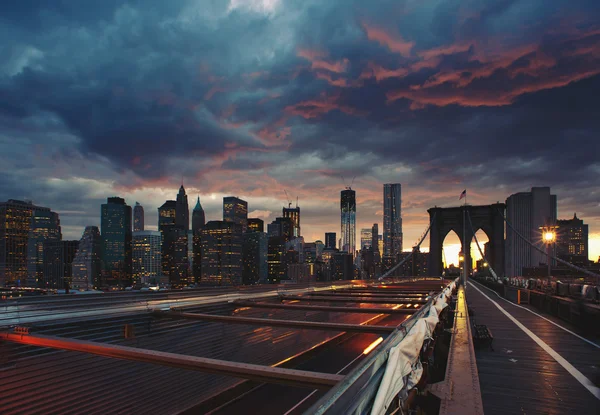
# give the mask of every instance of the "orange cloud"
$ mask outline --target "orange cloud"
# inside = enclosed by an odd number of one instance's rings
[[[381,28],[369,25],[370,24],[363,23],[362,25],[369,40],[377,42],[382,45],[387,47],[391,51],[399,54],[403,56],[409,56],[414,44],[412,41],[406,41],[398,34],[394,35],[390,34]]]
[[[350,115],[361,116],[367,115],[367,113],[350,106],[344,104],[340,102],[341,95],[338,93],[329,95],[322,93],[319,98],[311,100],[303,101],[285,108],[284,111],[291,115],[300,116],[306,119],[310,119],[319,117],[333,110],[338,110]]]
[[[373,62],[369,62],[367,66],[360,75],[360,79],[375,78],[379,82],[386,79],[391,78],[402,78],[409,74],[409,70],[405,68],[391,69],[387,69]]]
[[[297,56],[309,60],[311,63],[311,69],[316,70],[323,70],[332,72],[337,73],[342,73],[346,71],[349,62],[348,59],[343,59],[339,61],[332,61],[328,59],[328,54],[325,52],[317,50],[299,48],[297,51]]]

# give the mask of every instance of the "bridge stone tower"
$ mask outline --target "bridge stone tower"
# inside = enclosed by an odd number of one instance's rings
[[[462,251],[465,256],[465,264],[472,264],[470,245],[474,234],[480,229],[484,231],[488,237],[490,244],[490,248],[487,260],[499,277],[504,277],[504,260],[505,256],[504,245],[504,221],[503,217],[506,207],[502,202],[484,206],[464,206],[448,208],[433,207],[428,210],[431,225],[430,234],[430,251],[429,276],[440,276],[443,270],[442,257],[442,247],[445,237],[451,230],[455,231],[461,241]],[[465,213],[470,215],[473,228],[472,229]],[[467,219],[463,228],[463,218]],[[466,238],[467,247],[463,246]],[[462,234],[465,229],[466,235]]]

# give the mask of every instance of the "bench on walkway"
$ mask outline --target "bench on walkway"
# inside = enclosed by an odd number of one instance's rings
[[[490,329],[485,325],[479,324],[475,324],[475,311],[471,306],[468,311],[470,317],[472,328],[472,333],[474,345],[475,348],[488,347],[492,351],[494,351],[492,344],[494,338],[492,333]]]

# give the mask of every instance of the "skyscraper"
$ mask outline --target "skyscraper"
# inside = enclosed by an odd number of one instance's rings
[[[167,277],[170,284],[175,287],[187,285],[188,281],[188,255],[187,232],[184,227],[184,221],[181,214],[179,220],[179,224],[177,224],[177,202],[171,200],[165,202],[158,210],[159,221],[158,225],[159,231],[162,235],[161,257],[162,259],[162,274]]]
[[[35,207],[32,214],[28,242],[28,275],[27,286],[32,287],[38,287],[43,278],[43,245],[44,241],[49,240],[61,241],[62,237],[59,217],[57,213],[51,211],[47,208]]]
[[[201,232],[205,225],[205,213],[200,202],[199,196],[198,196],[196,205],[193,210],[192,215],[193,254],[192,277],[193,281],[197,282],[201,280],[201,265],[202,255],[201,236]]]
[[[264,226],[261,219],[248,219],[248,231],[243,234],[243,245],[242,249],[243,255],[243,284],[267,283],[267,268],[268,238],[267,234],[263,232]]]
[[[131,207],[126,204],[124,199],[117,197],[112,197],[107,199],[107,204],[102,204],[101,211],[101,231],[103,251],[104,275],[104,283],[111,285],[119,285],[125,287],[131,285],[131,251],[132,229],[132,212]]]
[[[360,246],[361,250],[363,250],[368,247],[372,246],[372,229],[370,228],[362,228],[360,232],[361,238],[361,242]]]
[[[403,245],[401,206],[401,184],[396,183],[394,184],[384,184],[383,200],[384,210],[383,226],[384,256],[391,258],[394,264],[402,251]]]
[[[380,259],[379,244],[379,239],[378,224],[374,223],[371,229],[371,246],[373,250],[374,254],[374,259],[377,263]]]
[[[133,231],[135,232],[144,231],[144,209],[137,201],[133,210],[133,215],[134,219],[133,226]]]
[[[242,238],[241,225],[232,222],[220,221],[208,221],[201,232],[202,256],[202,276],[201,283],[211,285],[240,285],[242,281],[243,264],[242,259]]]
[[[28,267],[27,259],[28,249],[28,239],[31,222],[31,217],[35,206],[30,202],[25,202],[11,199],[6,202],[0,203],[0,288],[6,285],[11,286],[20,286],[25,285],[27,281]]]
[[[176,200],[176,213],[175,224],[181,227],[187,232],[190,226],[189,221],[189,210],[188,199],[183,185],[181,185]]]
[[[76,290],[90,290],[101,285],[101,272],[102,264],[101,257],[102,243],[99,229],[95,226],[87,226],[80,240],[78,249],[72,264],[72,288]]]
[[[292,222],[292,237],[296,238],[301,235],[300,222],[300,207],[296,206],[295,208],[289,207],[287,208],[283,207],[283,218],[290,218]]]
[[[341,201],[340,205],[341,211],[341,243],[340,250],[349,253],[353,258],[356,248],[356,192],[348,187],[346,190],[341,191]]]
[[[556,245],[557,249],[557,256],[562,259],[579,266],[586,266],[589,264],[588,249],[588,225],[578,218],[575,213],[572,219],[564,220],[558,220],[557,239]]]
[[[42,287],[50,289],[69,289],[72,285],[72,264],[75,258],[78,249],[79,241],[75,240],[68,241],[54,240],[47,240],[43,242],[43,277],[41,283]]]
[[[233,196],[223,197],[223,220],[227,222],[232,222],[241,225],[242,233],[246,231],[247,227],[248,211],[248,206],[247,202],[243,200]]]
[[[506,219],[512,226],[506,226],[505,255],[505,271],[507,277],[521,276],[523,272],[523,267],[537,266],[547,263],[546,255],[539,252],[518,236],[514,229],[534,244],[542,243],[540,227],[555,224],[557,215],[557,200],[556,195],[550,195],[550,187],[533,187],[530,192],[522,192],[511,195],[506,201]]]
[[[256,218],[248,218],[248,227],[247,232],[264,232],[264,222],[262,219]]]
[[[336,239],[337,236],[335,232],[329,232],[325,233],[325,249],[336,249],[337,246]]]
[[[162,274],[161,243],[162,236],[161,232],[155,231],[141,231],[133,233],[132,250],[132,272],[134,284],[156,284],[160,282],[160,278]]]

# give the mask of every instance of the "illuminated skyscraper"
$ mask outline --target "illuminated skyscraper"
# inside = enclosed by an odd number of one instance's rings
[[[588,251],[588,225],[586,224],[574,214],[573,219],[563,220],[557,220],[558,227],[557,232],[557,256],[562,259],[574,264],[581,266],[586,266],[589,264]]]
[[[162,272],[161,249],[161,240],[162,236],[161,232],[153,231],[140,231],[133,233],[132,252],[132,258],[133,280],[135,284],[155,284],[159,283]]]
[[[247,232],[243,234],[243,284],[266,283],[268,274],[267,267],[268,239],[267,234],[263,232],[264,226],[262,219],[248,219],[248,228]]]
[[[132,221],[132,208],[126,204],[124,199],[117,197],[110,197],[107,201],[101,208],[101,227],[103,250],[104,276],[104,283],[110,285],[119,285],[127,288],[131,283],[131,255]]]
[[[349,188],[341,192],[341,201],[340,205],[341,211],[341,243],[340,250],[348,253],[353,257],[355,253],[356,245],[356,192]]]
[[[227,285],[240,285],[242,281],[243,264],[242,259],[242,238],[241,225],[232,222],[222,221],[208,221],[201,232],[202,256],[202,278],[200,282],[204,284],[216,286]]]
[[[0,203],[0,287],[7,285],[21,286],[25,285],[27,281],[28,267],[27,257],[28,251],[28,238],[30,229],[32,213],[35,207],[31,202],[25,202],[11,199],[6,202]]]
[[[300,227],[300,207],[296,206],[295,208],[288,207],[288,208],[283,207],[283,217],[291,219],[292,223],[292,237],[295,238],[301,236]]]
[[[90,290],[99,287],[101,283],[101,266],[102,268],[101,257],[102,243],[99,229],[95,226],[87,226],[80,240],[78,249],[72,264],[72,288],[75,290]]]
[[[236,197],[231,196],[229,197],[223,197],[223,220],[227,222],[232,222],[241,225],[242,233],[246,231],[247,227],[248,213],[248,206],[247,202],[243,200]]]
[[[144,231],[144,209],[137,201],[133,210],[133,215],[134,219],[133,224],[133,231],[135,232]]]
[[[396,262],[403,248],[402,220],[401,211],[401,184],[396,183],[394,184],[384,184],[383,200],[384,210],[383,226],[384,256],[391,258],[392,263]]]
[[[158,209],[159,221],[158,226],[162,236],[161,256],[162,258],[162,272],[172,286],[176,287],[183,286],[188,284],[188,267],[189,269],[188,256],[187,232],[185,229],[180,216],[179,218],[180,224],[176,224],[177,218],[177,202],[171,200],[166,202]]]
[[[49,240],[60,241],[62,237],[59,217],[57,213],[51,211],[47,208],[35,207],[32,214],[28,242],[28,278],[27,285],[30,287],[39,287],[43,277],[43,245],[44,241]]]

